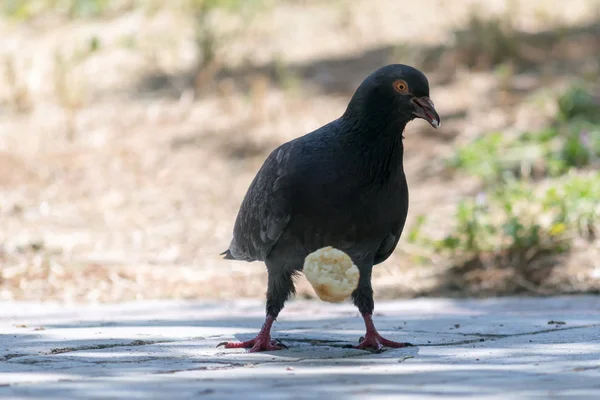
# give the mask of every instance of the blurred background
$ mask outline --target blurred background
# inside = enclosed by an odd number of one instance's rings
[[[417,1],[379,0],[1,0],[0,11],[0,298],[100,302],[155,298],[262,297],[267,284],[264,264],[223,261],[218,254],[228,247],[238,207],[254,175],[271,149],[339,117],[356,87],[372,70],[389,63],[406,63],[425,71],[430,81],[431,95],[444,123],[436,132],[424,121],[411,122],[405,134],[405,164],[411,192],[409,220],[398,248],[387,262],[374,268],[375,297],[538,295],[596,292],[600,290],[600,173],[600,1],[596,0],[423,0]],[[299,296],[315,298],[310,286],[300,277]]]

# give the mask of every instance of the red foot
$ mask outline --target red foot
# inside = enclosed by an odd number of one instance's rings
[[[396,342],[383,338],[377,331],[372,320],[372,316],[369,314],[363,314],[364,319],[366,328],[366,333],[365,337],[361,337],[360,342],[358,346],[351,346],[358,349],[372,349],[377,351],[381,351],[383,347],[398,348],[409,347],[414,345],[407,343]]]
[[[401,348],[413,346],[412,344],[392,341],[384,338],[376,331],[374,332],[368,332],[365,337],[361,337],[359,345],[353,347],[359,349],[373,349],[379,352],[384,347],[397,348]]]
[[[287,349],[287,346],[280,342],[276,340],[272,340],[269,335],[264,335],[259,334],[255,338],[248,341],[242,342],[223,342],[218,344],[217,347],[222,346],[226,348],[244,348],[249,349],[248,352],[272,351],[284,349]]]
[[[217,347],[222,346],[226,348],[245,348],[249,349],[249,352],[272,351],[276,350],[287,349],[285,345],[279,341],[271,339],[270,332],[272,325],[275,320],[273,316],[267,316],[264,324],[261,330],[255,338],[251,340],[243,342],[223,342],[218,344]]]

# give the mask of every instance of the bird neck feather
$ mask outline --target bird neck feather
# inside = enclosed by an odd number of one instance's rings
[[[343,130],[343,142],[348,145],[357,156],[357,162],[364,174],[365,182],[376,185],[383,184],[396,177],[399,173],[403,173],[403,151],[402,134],[407,123],[400,121],[387,121],[375,118],[361,119],[342,118]]]

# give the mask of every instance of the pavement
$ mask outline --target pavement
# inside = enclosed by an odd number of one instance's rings
[[[242,350],[229,350],[214,347],[221,341],[252,338],[263,322],[263,303],[255,300],[195,302],[156,301],[118,304],[69,306],[47,303],[3,302],[0,307],[0,398],[23,399],[314,399],[400,399],[455,398],[460,399],[563,398],[600,399],[600,296],[541,298],[506,298],[479,300],[417,299],[376,303],[375,322],[383,336],[394,340],[411,342],[416,346],[377,353],[344,348],[344,344],[356,344],[365,329],[353,305],[300,300],[289,302],[274,327],[274,336],[289,346],[289,350],[249,354]]]

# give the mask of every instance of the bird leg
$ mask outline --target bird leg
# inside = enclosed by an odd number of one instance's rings
[[[260,331],[254,339],[242,342],[223,342],[218,344],[217,347],[222,346],[226,348],[245,348],[249,349],[249,352],[272,351],[287,348],[284,344],[276,340],[271,339],[270,331],[275,318],[268,314]]]
[[[366,331],[365,336],[360,339],[358,346],[348,346],[359,349],[372,349],[376,351],[381,351],[384,346],[394,348],[400,348],[412,346],[410,343],[404,343],[396,342],[383,338],[376,329],[372,319],[372,315],[374,307],[373,292],[370,280],[371,278],[372,265],[366,265],[359,268],[360,274],[359,283],[352,295],[354,303],[358,308],[362,315],[365,323]]]
[[[268,285],[266,307],[266,319],[258,335],[253,339],[243,342],[226,342],[220,343],[217,347],[222,345],[226,348],[248,348],[249,352],[272,351],[276,350],[287,349],[285,345],[278,340],[273,340],[270,333],[272,325],[275,320],[284,306],[285,302],[290,295],[295,292],[292,278],[294,271],[280,266],[267,263],[268,271]]]
[[[377,351],[381,351],[384,346],[394,348],[401,348],[405,347],[414,346],[412,344],[392,341],[384,338],[380,335],[375,327],[372,319],[372,315],[367,313],[362,314],[365,324],[366,328],[366,332],[365,336],[361,338],[358,346],[354,346],[354,348],[361,349],[373,349]]]

